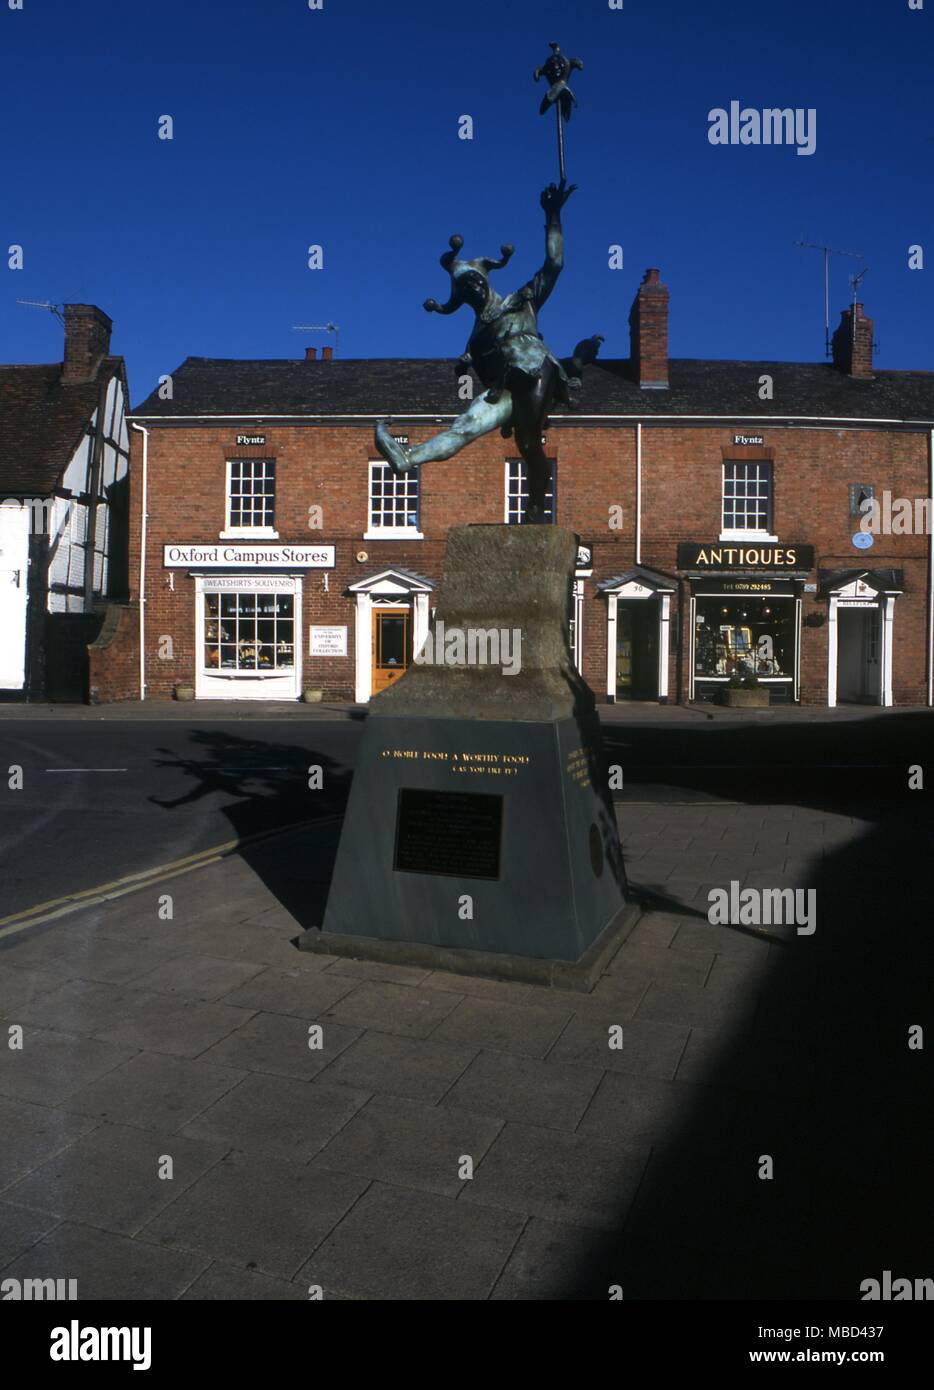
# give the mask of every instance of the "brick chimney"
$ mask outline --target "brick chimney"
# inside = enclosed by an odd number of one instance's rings
[[[658,268],[649,268],[646,272],[630,311],[630,362],[633,375],[642,389],[667,389],[669,385],[668,374],[668,320],[669,290],[660,280]]]
[[[306,347],[305,354],[305,361],[316,361],[317,351],[316,347]]]
[[[80,304],[66,304],[64,308],[65,330],[64,359],[61,378],[64,383],[88,382],[94,379],[100,359],[109,355],[112,326],[112,321],[104,312],[94,305]]]
[[[332,346],[329,345],[322,348],[322,361],[328,361],[332,360],[332,355],[333,351]]]
[[[864,314],[863,303],[854,303],[852,307],[842,311],[841,321],[832,337],[832,354],[834,367],[854,378],[871,379],[873,375],[873,321]]]

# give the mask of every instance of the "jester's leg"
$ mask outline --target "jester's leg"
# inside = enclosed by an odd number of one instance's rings
[[[377,449],[397,474],[405,473],[418,464],[450,458],[467,445],[496,428],[511,423],[513,402],[510,391],[504,390],[495,401],[488,401],[485,392],[476,398],[451,426],[424,443],[406,447],[394,440],[385,421],[381,421],[376,425],[375,440]]]

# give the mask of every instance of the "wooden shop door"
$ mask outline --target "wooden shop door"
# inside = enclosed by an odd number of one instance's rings
[[[381,608],[374,607],[372,613],[372,695],[378,694],[405,672],[409,663],[410,641],[410,610],[406,607]]]

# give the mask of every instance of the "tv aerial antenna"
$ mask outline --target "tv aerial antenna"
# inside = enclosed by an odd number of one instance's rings
[[[830,358],[832,354],[830,327],[829,291],[829,260],[831,255],[840,255],[862,260],[864,253],[845,250],[822,244],[796,240],[795,245],[810,249],[818,249],[823,253],[824,275],[825,338],[825,357]]]
[[[864,267],[861,271],[850,276],[849,281],[852,291],[854,306],[856,303],[860,285],[868,272],[868,267]]]
[[[335,338],[334,352],[335,358],[339,353],[339,334],[340,330],[338,325],[329,322],[323,325],[293,325],[293,331],[305,331],[326,332],[333,333]]]
[[[17,303],[24,306],[41,308],[51,312],[64,326],[64,316],[62,310],[63,306],[56,305],[50,302],[44,301],[37,301],[22,299],[17,299]]]

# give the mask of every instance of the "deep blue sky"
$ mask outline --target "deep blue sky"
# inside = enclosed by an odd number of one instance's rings
[[[657,264],[671,290],[672,356],[820,360],[823,353],[822,260],[792,244],[800,238],[862,251],[870,268],[862,292],[887,367],[934,369],[934,0],[918,13],[900,0],[630,0],[620,13],[601,0],[326,0],[319,12],[296,0],[30,0],[20,13],[0,0],[0,116],[3,132],[0,216],[0,362],[50,361],[61,356],[61,329],[50,314],[16,305],[17,298],[96,302],[115,319],[113,349],[126,355],[134,404],[187,355],[288,358],[329,339],[291,331],[292,324],[338,322],[342,356],[457,356],[469,336],[469,310],[445,320],[422,311],[424,297],[446,298],[449,284],[437,261],[453,231],[465,234],[465,255],[495,254],[504,240],[518,248],[497,286],[515,289],[542,261],[540,189],[555,176],[554,123],[536,112],[544,88],[530,79],[552,38],[586,63],[573,82],[581,105],[568,130],[568,176],[581,186],[566,208],[567,268],[540,322],[547,340],[562,355],[582,336],[603,332],[606,357],[628,354],[627,312],[644,267]],[[750,107],[816,107],[817,151],[807,158],[786,147],[714,147],[707,140],[707,111],[735,99]],[[851,296],[846,277],[860,264],[839,258],[832,264],[831,326]],[[924,244],[928,269],[907,269],[907,246]],[[23,244],[26,270],[8,271],[6,247]],[[473,142],[457,139],[457,119],[466,112],[476,121]],[[324,246],[325,269],[306,269],[306,247]],[[174,117],[174,141],[157,140],[158,117]],[[624,270],[606,266],[610,243],[624,246]]]

